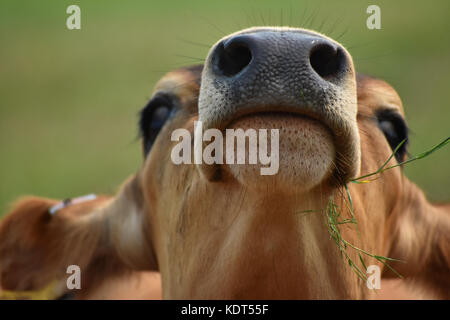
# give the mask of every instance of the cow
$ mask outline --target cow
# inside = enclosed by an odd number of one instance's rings
[[[101,196],[77,204],[36,197],[28,197],[18,201],[0,225],[0,284],[4,291],[37,291],[53,283],[53,297],[64,297],[70,291],[66,289],[67,267],[76,264],[82,271],[81,290],[75,292],[75,298],[114,298],[108,291],[126,287],[132,297],[148,297],[172,299],[377,299],[377,290],[369,289],[364,279],[365,271],[361,264],[359,276],[354,268],[362,257],[364,265],[379,266],[385,279],[394,279],[400,274],[404,283],[416,286],[438,298],[448,299],[450,295],[450,204],[431,204],[421,190],[404,175],[401,166],[379,173],[376,179],[354,180],[377,171],[389,159],[388,166],[394,166],[407,159],[408,130],[400,97],[390,85],[380,79],[356,73],[351,55],[340,43],[313,30],[285,27],[254,27],[228,35],[212,46],[203,65],[181,68],[168,73],[156,84],[152,97],[140,114],[139,128],[142,136],[143,163],[139,171],[124,182],[115,196]],[[192,163],[176,164],[170,156],[178,142],[172,135],[175,130],[183,129],[192,134],[190,144],[194,145],[195,127],[199,120],[205,129],[279,129],[279,170],[274,175],[260,175],[261,164]],[[340,225],[338,242],[331,236],[328,209],[330,204],[353,223]],[[395,260],[373,258],[381,256]]]

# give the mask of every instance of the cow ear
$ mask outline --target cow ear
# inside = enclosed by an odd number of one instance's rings
[[[109,238],[108,241],[113,247],[119,259],[133,270],[145,270],[158,271],[158,266],[154,248],[153,234],[150,219],[149,209],[144,200],[143,190],[139,176],[133,176],[122,186],[121,190],[109,206],[105,210],[104,214],[107,220],[109,232],[108,233]]]
[[[53,215],[49,209],[60,202],[54,200],[32,197],[19,201],[14,208],[0,223],[0,286],[3,290],[22,291],[41,290],[53,282],[66,283],[68,266],[75,265],[79,267],[82,273],[81,286],[85,292],[107,279],[131,270],[158,270],[153,248],[150,227],[138,178],[133,176],[122,187],[115,197],[101,197],[85,203],[71,205],[61,209]]]
[[[12,290],[31,290],[46,284],[47,280],[44,274],[41,278],[36,272],[36,270],[41,270],[46,259],[45,237],[47,227],[51,218],[49,211],[50,207],[56,204],[56,200],[34,197],[27,197],[20,200],[13,205],[13,209],[6,217],[2,219],[0,226],[0,284],[2,288]]]
[[[0,221],[0,286],[3,290],[22,291],[35,291],[46,287],[51,283],[65,283],[67,268],[71,265],[77,265],[82,268],[86,268],[98,252],[102,239],[101,209],[110,201],[108,197],[98,197],[91,201],[64,207],[60,201],[50,199],[34,197],[28,197],[18,201],[13,207],[13,210]],[[57,212],[51,212],[56,208]]]
[[[435,205],[428,202],[423,192],[414,184],[406,180],[405,189],[396,210],[392,233],[394,235],[389,256],[403,261],[403,263],[395,263],[391,265],[408,281],[416,283],[424,289],[437,294],[440,298],[450,298],[450,249],[450,204]]]

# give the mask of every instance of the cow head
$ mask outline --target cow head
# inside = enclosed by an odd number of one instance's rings
[[[223,38],[211,48],[204,65],[178,69],[167,74],[156,85],[153,96],[141,113],[140,128],[142,135],[144,159],[142,169],[126,182],[116,197],[91,206],[80,216],[63,213],[50,218],[44,199],[37,203],[45,210],[25,210],[19,207],[0,225],[0,267],[2,286],[12,289],[37,288],[53,278],[62,279],[65,265],[78,264],[93,278],[103,279],[122,270],[158,270],[161,274],[164,298],[219,298],[232,299],[255,298],[369,298],[373,292],[349,269],[348,260],[359,261],[358,250],[347,250],[343,259],[342,249],[330,237],[326,209],[331,200],[339,209],[343,218],[355,218],[358,224],[342,225],[340,234],[348,243],[369,253],[396,258],[404,262],[391,264],[400,274],[433,290],[438,297],[448,297],[450,256],[449,237],[450,226],[449,207],[430,205],[420,190],[403,175],[401,167],[384,172],[378,180],[364,184],[348,183],[352,178],[374,172],[388,159],[398,144],[409,137],[401,101],[395,90],[384,81],[355,73],[351,55],[337,42],[323,35],[304,29],[263,27],[247,29]],[[201,121],[204,130],[215,129],[223,133],[230,129],[279,129],[279,167],[275,175],[260,175],[261,164],[192,163],[175,165],[170,156],[179,141],[172,139],[174,130],[185,129],[189,134],[189,145],[195,145],[195,121]],[[404,143],[389,164],[400,162],[407,157]],[[368,257],[366,263],[382,265],[378,260]],[[352,201],[349,207],[346,184]],[[385,277],[392,276],[385,267]],[[27,265],[35,263],[33,272]]]

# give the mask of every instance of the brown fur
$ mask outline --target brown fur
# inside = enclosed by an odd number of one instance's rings
[[[400,297],[390,293],[412,294],[409,285],[429,293],[425,297],[450,298],[449,270],[450,266],[450,205],[430,205],[421,190],[404,176],[400,167],[384,172],[381,179],[367,184],[349,184],[361,237],[352,228],[342,227],[342,236],[355,245],[373,253],[403,260],[393,265],[405,278],[399,290],[396,282],[385,282],[391,291],[374,294],[351,271],[339,255],[337,247],[329,238],[324,222],[325,217],[319,213],[301,217],[296,212],[312,209],[322,209],[331,196],[344,209],[343,189],[326,183],[306,193],[286,193],[267,188],[258,190],[238,184],[231,175],[224,174],[220,181],[212,182],[203,178],[193,165],[175,166],[170,161],[170,133],[176,128],[186,128],[192,132],[194,120],[198,118],[196,101],[199,93],[201,68],[190,68],[171,72],[157,84],[155,92],[165,91],[177,95],[181,103],[181,110],[162,130],[138,174],[127,181],[115,198],[106,197],[90,202],[66,208],[52,217],[46,212],[55,200],[28,198],[20,201],[0,225],[0,285],[6,290],[37,290],[55,279],[65,279],[65,268],[71,264],[79,265],[85,275],[79,298],[115,298],[106,291],[128,289],[131,295],[146,291],[145,286],[133,286],[133,279],[143,278],[150,288],[158,288],[160,280],[153,275],[132,270],[160,270],[164,298],[275,298],[361,298]],[[376,171],[393,151],[373,120],[376,109],[387,106],[404,115],[402,103],[396,91],[382,80],[359,76],[357,80],[358,108],[358,126],[361,142],[361,175]],[[149,290],[148,297],[158,297],[158,292]],[[388,279],[394,276],[384,268],[384,276]],[[353,251],[354,261],[359,259]],[[368,264],[378,263],[369,259]]]

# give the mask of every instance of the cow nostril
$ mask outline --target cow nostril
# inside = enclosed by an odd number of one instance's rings
[[[252,56],[250,49],[243,43],[232,43],[226,46],[222,43],[218,45],[217,52],[217,58],[216,67],[218,72],[226,76],[233,76],[237,74],[245,68],[251,62]]]
[[[310,63],[313,69],[323,78],[327,80],[332,77],[337,76],[343,68],[345,64],[345,54],[341,48],[332,46],[328,44],[320,44],[312,49],[310,56]]]

